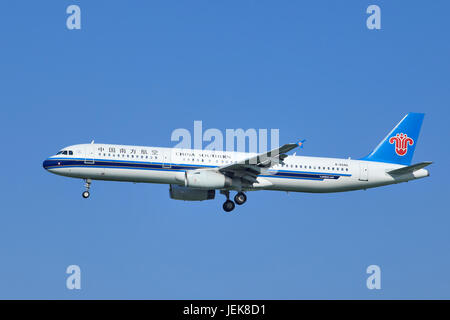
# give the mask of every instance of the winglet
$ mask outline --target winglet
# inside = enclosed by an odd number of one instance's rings
[[[297,145],[301,148],[303,148],[304,142],[307,140],[305,139],[302,140],[298,142],[297,141]]]

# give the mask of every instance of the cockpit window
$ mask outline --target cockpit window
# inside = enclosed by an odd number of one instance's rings
[[[73,155],[73,151],[71,150],[67,151],[69,150],[63,150],[59,151],[56,155],[62,155],[60,154],[65,155]]]

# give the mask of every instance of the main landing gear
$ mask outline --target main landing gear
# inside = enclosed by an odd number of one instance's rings
[[[244,192],[239,192],[235,195],[234,199],[234,203],[231,199],[230,201],[230,193],[227,189],[226,191],[220,191],[220,193],[225,195],[227,199],[224,203],[223,206],[223,210],[226,212],[231,212],[235,207],[235,202],[237,205],[241,205],[245,203],[247,199],[247,197]]]
[[[235,195],[234,200],[237,205],[241,205],[245,203],[247,199],[247,197],[244,192],[240,192]]]
[[[227,212],[231,212],[235,207],[235,203],[234,202],[230,200],[226,200],[223,205],[223,210]]]
[[[91,179],[85,179],[85,186],[86,190],[82,193],[82,197],[86,199],[87,198],[89,198],[90,194],[89,190],[91,185]]]

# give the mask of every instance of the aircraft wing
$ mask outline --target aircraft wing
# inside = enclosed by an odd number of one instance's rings
[[[219,171],[229,176],[240,178],[244,184],[252,184],[257,182],[256,178],[262,171],[280,163],[288,156],[285,153],[299,146],[303,145],[304,140],[297,143],[286,144],[280,147],[240,161],[236,163],[228,164],[218,168]]]
[[[391,175],[401,175],[409,173],[413,173],[413,172],[423,168],[433,163],[431,162],[421,162],[416,164],[389,171],[387,173]]]

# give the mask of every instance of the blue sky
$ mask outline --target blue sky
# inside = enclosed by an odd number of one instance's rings
[[[1,133],[3,138],[0,231],[0,298],[85,299],[101,298],[172,299],[349,299],[450,298],[450,217],[448,207],[449,177],[447,164],[450,154],[446,141],[449,137],[450,57],[448,1],[248,1],[10,1],[0,4],[0,97]],[[223,195],[209,202],[193,203],[170,200],[167,185],[94,182],[89,201],[82,199],[83,181],[51,175],[42,168],[42,161],[64,146],[91,141],[122,144],[171,146],[170,133],[177,128],[193,129],[193,120],[202,120],[204,128],[280,128],[280,144],[307,138],[303,155],[358,158],[368,154],[392,127],[409,111],[427,113],[413,161],[433,161],[430,178],[383,188],[339,194],[300,194],[265,191],[248,193],[248,202],[229,215],[222,212]],[[373,263],[382,267],[382,290],[367,290],[365,269]],[[65,286],[67,265],[78,264],[82,272],[82,289],[70,291]],[[70,31],[66,28],[66,7],[78,3],[82,12],[82,29]],[[382,30],[371,31],[366,28],[366,9],[371,4],[380,5]]]

